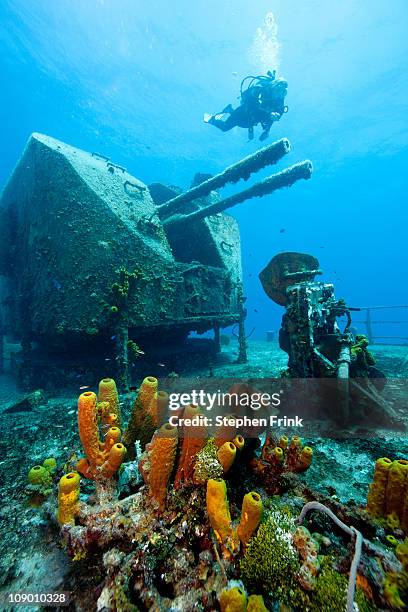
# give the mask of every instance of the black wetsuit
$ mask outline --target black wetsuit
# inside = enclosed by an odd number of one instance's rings
[[[264,87],[259,86],[255,86],[247,90],[242,98],[242,104],[235,109],[225,110],[222,114],[229,113],[228,119],[217,119],[215,115],[210,119],[209,123],[215,126],[224,132],[228,131],[235,127],[248,128],[250,138],[253,137],[253,127],[260,123],[263,129],[262,139],[267,136],[274,120],[271,116],[271,113],[278,113],[280,117],[285,111],[284,100],[280,99],[268,98]]]

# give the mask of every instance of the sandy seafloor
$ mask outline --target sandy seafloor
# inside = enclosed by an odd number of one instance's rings
[[[7,591],[49,592],[57,590],[67,583],[72,563],[60,547],[57,527],[51,524],[44,510],[29,507],[25,490],[28,469],[51,455],[55,457],[60,469],[72,452],[81,455],[81,447],[77,431],[76,404],[80,389],[74,387],[71,392],[49,397],[45,403],[28,412],[3,413],[0,442],[0,457],[2,500],[0,507],[0,523],[2,550],[0,561],[0,590]],[[336,496],[344,503],[352,499],[358,504],[364,504],[375,458],[389,454],[399,458],[408,457],[408,441],[406,435],[395,437],[385,430],[380,430],[377,438],[369,440],[344,440],[340,442],[318,438],[311,441],[315,454],[312,466],[304,476],[305,481],[311,486]],[[287,364],[287,357],[276,344],[258,340],[249,340],[249,363],[240,365],[236,364],[237,347],[234,339],[229,346],[224,347],[218,364],[213,367],[213,375],[222,378],[255,378],[278,376]],[[408,349],[404,346],[372,346],[378,367],[388,376],[394,378],[408,378]],[[24,396],[10,376],[2,375],[0,379],[0,406],[3,411]],[[190,376],[208,376],[208,368],[184,373]]]

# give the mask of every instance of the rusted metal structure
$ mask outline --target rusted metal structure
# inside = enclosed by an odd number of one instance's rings
[[[122,168],[101,155],[88,153],[41,134],[33,133],[1,197],[0,233],[1,237],[0,273],[6,277],[8,289],[5,304],[5,324],[10,333],[21,340],[25,365],[38,354],[43,361],[61,359],[77,364],[84,360],[89,364],[97,359],[114,359],[123,387],[129,382],[129,364],[140,346],[182,346],[190,331],[202,332],[242,322],[242,290],[240,236],[236,220],[223,211],[247,199],[262,196],[311,176],[311,163],[306,161],[279,172],[235,195],[223,199],[213,190],[249,177],[260,169],[277,163],[290,149],[289,141],[283,139],[266,147],[184,193],[159,184],[149,187]]]

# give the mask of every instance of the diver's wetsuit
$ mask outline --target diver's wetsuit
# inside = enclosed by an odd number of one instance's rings
[[[270,112],[260,108],[252,110],[243,105],[242,105],[231,111],[231,112],[226,120],[218,119],[216,117],[212,117],[208,122],[216,126],[224,132],[228,131],[235,127],[245,128],[249,128],[261,122],[262,127],[273,124],[270,118]]]
[[[251,112],[244,106],[239,106],[238,108],[232,111],[226,120],[218,119],[216,117],[212,117],[208,122],[224,132],[228,131],[235,127],[247,128],[249,132],[249,138],[253,137],[253,130],[254,126],[260,123],[263,129],[262,139],[266,138],[275,119],[271,118],[271,112],[261,108],[256,109],[256,111]]]
[[[235,127],[248,128],[249,138],[253,139],[253,129],[257,124],[261,124],[263,131],[260,139],[264,140],[268,135],[273,122],[279,119],[285,111],[284,99],[281,97],[275,98],[274,96],[270,97],[266,94],[265,88],[261,86],[253,86],[245,92],[242,98],[242,104],[234,110],[230,105],[221,114],[230,114],[226,120],[218,119],[216,114],[207,121],[225,133]]]

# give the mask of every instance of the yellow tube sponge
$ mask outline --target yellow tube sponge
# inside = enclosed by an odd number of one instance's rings
[[[238,451],[242,450],[244,448],[245,442],[245,441],[242,435],[237,435],[232,441]]]
[[[313,456],[313,450],[311,447],[305,446],[302,450],[299,457],[298,462],[296,466],[294,471],[298,472],[302,472],[307,470],[310,466],[312,462]]]
[[[167,422],[155,433],[149,446],[148,455],[150,467],[147,480],[150,490],[150,495],[158,502],[160,510],[163,510],[167,491],[167,487],[174,465],[178,442],[178,430]]]
[[[58,491],[58,521],[60,525],[67,524],[74,524],[79,508],[80,477],[77,472],[71,472],[66,474],[60,479]]]
[[[121,427],[121,414],[118,394],[115,381],[111,378],[104,378],[99,382],[98,399],[99,402],[107,402],[109,406],[108,414],[115,414],[117,418],[116,419],[115,426]],[[111,424],[106,418],[102,418],[102,423],[107,425]]]
[[[99,438],[97,414],[97,399],[95,393],[88,391],[79,395],[78,404],[78,426],[80,439],[87,458],[91,466],[101,465],[104,461],[104,457],[101,451],[102,445]]]
[[[278,446],[274,448],[270,459],[271,464],[276,466],[283,465],[284,461],[284,452],[282,448]]]
[[[386,514],[389,515],[394,513],[401,519],[403,514],[405,493],[405,489],[407,484],[408,464],[408,461],[404,460],[393,461],[388,471],[388,477],[386,491]]]
[[[219,597],[219,601],[221,612],[245,612],[247,609],[247,597],[243,589],[236,585],[235,587],[223,589]]]
[[[373,479],[372,483],[370,484],[367,501],[367,512],[374,517],[382,517],[385,513],[385,504],[387,483],[389,470],[393,462],[389,458],[383,457],[376,461]]]
[[[107,478],[111,478],[118,470],[124,459],[126,453],[126,449],[124,445],[120,443],[114,443],[110,450],[108,457],[106,461],[101,468],[101,474]]]
[[[34,485],[46,486],[50,486],[52,482],[52,478],[50,473],[48,469],[43,465],[34,465],[28,473],[28,480],[29,484]]]
[[[264,602],[263,597],[260,595],[251,595],[248,600],[247,611],[248,612],[268,612],[268,610],[265,605]]]
[[[284,450],[288,447],[289,441],[287,436],[281,436],[280,440],[279,438],[278,446]]]
[[[260,495],[257,492],[253,491],[244,496],[242,507],[240,523],[237,528],[237,533],[240,540],[245,547],[247,545],[249,540],[255,532],[259,525],[261,520],[263,505]]]
[[[220,463],[223,469],[224,473],[228,472],[234,462],[237,450],[236,446],[231,442],[225,442],[218,450],[217,456]]]
[[[42,465],[45,467],[50,474],[54,474],[57,468],[57,463],[55,458],[53,457],[49,457],[44,460]]]
[[[231,536],[232,532],[231,523],[231,519],[228,502],[226,484],[223,479],[209,479],[207,482],[206,505],[211,525],[219,542],[225,544]]]

